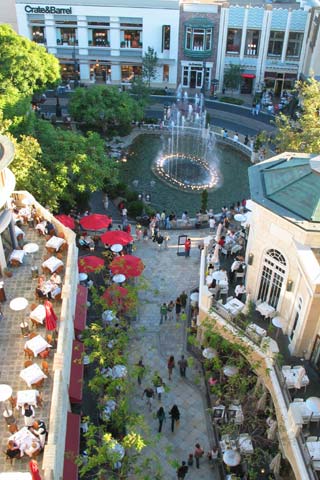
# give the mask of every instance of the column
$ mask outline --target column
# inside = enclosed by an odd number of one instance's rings
[[[90,81],[90,69],[89,64],[86,60],[84,64],[82,60],[80,62],[80,80],[83,81]]]
[[[110,17],[110,38],[111,56],[119,56],[120,54],[120,22],[119,17]]]
[[[290,26],[292,13],[290,8],[290,10],[288,12],[286,28],[285,32],[283,45],[281,57],[281,62],[284,63],[285,61],[287,48],[289,36]]]
[[[266,5],[261,29],[260,45],[256,71],[256,88],[264,81],[265,65],[267,56],[269,40],[272,14],[272,5]]]
[[[219,80],[219,91],[223,88],[224,71],[225,57],[227,37],[228,26],[229,12],[229,4],[224,4],[221,8],[220,22],[219,29],[219,35],[217,51],[217,58],[215,78]]]
[[[57,52],[56,43],[57,38],[56,37],[56,30],[54,16],[52,15],[45,15],[45,33],[47,44],[48,52],[54,54],[58,53]]]
[[[298,72],[298,77],[299,79],[301,73],[307,74],[308,72],[304,63],[307,59],[306,51],[308,40],[308,34],[310,26],[311,18],[312,20],[311,10],[309,10],[307,19],[304,31],[304,36],[301,50],[299,63]]]
[[[88,55],[88,35],[87,20],[85,16],[78,16],[77,21],[77,31],[78,29],[77,35],[79,51],[79,55]]]
[[[121,68],[120,64],[112,64],[111,67],[111,79],[112,83],[116,83],[117,84],[121,83]]]
[[[241,45],[240,48],[240,61],[243,60],[246,47],[246,43],[247,27],[248,19],[249,7],[247,6],[246,5],[244,15],[244,19],[242,31]]]

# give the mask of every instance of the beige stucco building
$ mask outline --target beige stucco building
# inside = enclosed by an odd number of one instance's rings
[[[18,32],[18,28],[16,12],[16,4],[15,0],[0,0],[0,24],[10,24],[15,31]]]
[[[246,284],[253,301],[267,301],[284,320],[284,333],[288,336],[290,352],[294,355],[310,359],[318,367],[320,360],[320,158],[305,154],[283,153],[249,169],[251,196],[253,203],[253,210],[246,255],[250,259],[247,273]]]

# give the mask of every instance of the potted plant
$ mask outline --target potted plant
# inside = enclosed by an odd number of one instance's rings
[[[124,48],[126,46],[126,42],[125,41],[121,41],[120,46],[122,48]]]

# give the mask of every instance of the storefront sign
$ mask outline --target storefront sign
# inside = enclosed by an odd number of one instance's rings
[[[72,9],[71,7],[65,8],[58,8],[54,6],[47,6],[41,7],[43,6],[38,6],[34,7],[26,4],[25,8],[25,12],[30,14],[31,13],[52,14],[71,15],[72,13]]]

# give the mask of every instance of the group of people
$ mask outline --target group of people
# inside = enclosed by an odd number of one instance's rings
[[[61,294],[62,281],[60,275],[55,272],[50,276],[49,280],[46,280],[46,278],[43,274],[38,277],[37,289],[36,287],[36,293],[39,298],[45,298],[54,299]]]
[[[167,303],[165,301],[160,307],[160,325],[165,321],[173,321],[174,315],[177,322],[180,320],[185,320],[186,316],[185,311],[187,303],[187,295],[184,290],[180,295],[175,301],[173,300]]]

